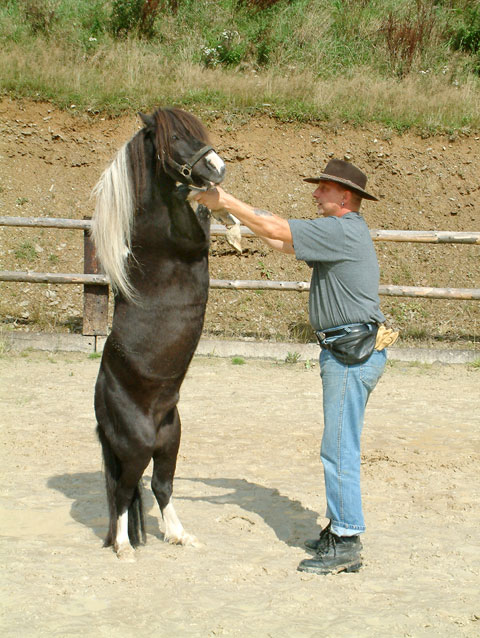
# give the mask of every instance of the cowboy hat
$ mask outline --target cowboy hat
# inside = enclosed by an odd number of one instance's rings
[[[321,181],[332,181],[341,184],[361,197],[369,200],[378,201],[378,198],[368,193],[364,189],[367,182],[367,177],[362,171],[349,162],[337,159],[331,159],[328,163],[324,171],[319,177],[305,178],[304,181],[311,183],[318,183]]]

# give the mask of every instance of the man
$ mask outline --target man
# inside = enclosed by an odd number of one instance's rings
[[[224,209],[236,217],[273,248],[306,261],[312,270],[309,304],[310,321],[322,346],[320,364],[323,392],[324,430],[321,448],[321,457],[324,469],[327,508],[326,515],[330,522],[317,539],[305,541],[306,547],[315,551],[317,556],[301,561],[298,570],[323,574],[342,571],[358,571],[362,565],[360,534],[365,531],[360,488],[360,438],[368,397],[382,374],[386,363],[386,351],[373,348],[378,327],[386,319],[380,310],[378,296],[379,268],[369,230],[359,211],[362,199],[379,200],[365,191],[367,179],[363,172],[350,163],[333,158],[320,176],[303,180],[318,185],[313,194],[320,217],[313,220],[285,219],[242,202],[218,187],[197,196],[197,200],[212,210]],[[359,359],[337,351],[340,343],[369,339],[372,346]]]

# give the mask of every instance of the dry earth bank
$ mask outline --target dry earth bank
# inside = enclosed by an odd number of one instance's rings
[[[446,135],[424,138],[410,132],[400,135],[380,127],[357,128],[282,123],[266,118],[248,118],[238,114],[199,113],[210,129],[217,149],[227,162],[226,188],[256,205],[288,217],[314,217],[310,186],[301,177],[317,174],[331,156],[350,158],[369,174],[369,189],[380,197],[380,203],[365,202],[363,213],[371,228],[425,230],[479,231],[480,223],[480,136]],[[121,145],[134,134],[140,123],[133,114],[115,119],[75,114],[75,107],[63,112],[49,104],[3,99],[0,103],[0,215],[82,218],[92,214],[91,188]],[[211,291],[204,331],[209,335],[293,340],[307,337],[307,295],[302,293]],[[480,286],[479,246],[376,243],[383,284],[471,288]],[[480,337],[478,302],[391,298],[383,297],[383,310],[408,340],[433,341],[461,347],[475,347]],[[4,324],[15,329],[81,330],[81,287],[1,283],[0,315]],[[0,269],[51,272],[81,272],[83,268],[82,232],[76,231],[0,228]],[[305,264],[268,250],[258,240],[246,240],[243,255],[235,254],[222,238],[211,242],[211,277],[227,279],[309,280],[309,269]]]

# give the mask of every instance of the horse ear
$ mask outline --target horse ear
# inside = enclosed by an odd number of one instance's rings
[[[141,112],[137,113],[143,122],[146,128],[155,128],[155,121],[153,116],[145,114]]]

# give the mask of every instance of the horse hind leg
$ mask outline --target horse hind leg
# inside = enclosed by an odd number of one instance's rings
[[[164,540],[169,543],[197,547],[203,546],[195,536],[186,532],[176,513],[172,500],[173,482],[180,439],[181,426],[177,408],[175,406],[167,415],[162,422],[157,437],[157,445],[153,455],[154,462],[151,486],[161,511],[165,526]]]
[[[130,562],[135,560],[134,550],[139,544],[144,544],[146,539],[142,500],[140,479],[147,464],[132,463],[128,465],[122,464],[116,455],[103,431],[100,426],[96,429],[102,446],[107,496],[109,511],[109,530],[104,545],[106,547],[112,546],[119,559]]]

